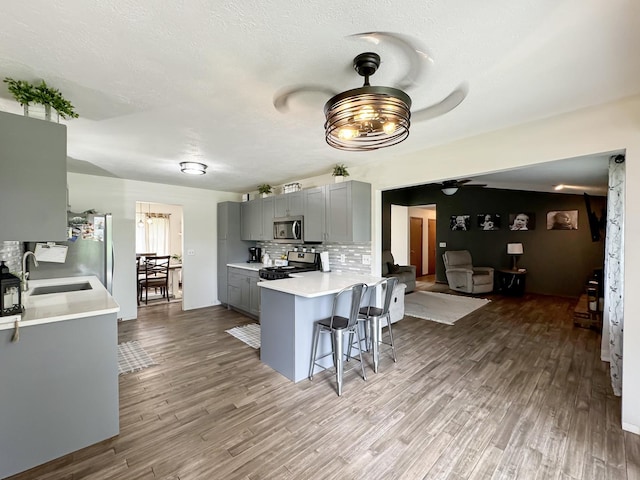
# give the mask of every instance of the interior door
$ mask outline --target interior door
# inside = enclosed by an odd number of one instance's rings
[[[419,217],[410,217],[410,264],[416,266],[416,276],[423,276],[423,271],[422,267],[423,261],[423,244],[422,240],[423,236],[423,219]]]
[[[427,250],[428,262],[427,275],[434,275],[436,270],[436,219],[429,218],[427,227],[428,229],[427,235],[428,239]]]

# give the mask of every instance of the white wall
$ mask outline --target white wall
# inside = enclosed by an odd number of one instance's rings
[[[68,173],[69,199],[72,211],[83,211],[91,208],[113,214],[115,263],[113,295],[120,306],[119,318],[126,320],[137,318],[135,258],[136,202],[142,199],[147,202],[183,205],[183,237],[184,249],[194,249],[195,256],[183,255],[183,308],[188,310],[217,304],[217,283],[216,279],[217,259],[216,249],[217,215],[217,203],[223,201],[240,201],[240,194],[141,182],[104,177]]]
[[[403,265],[409,265],[409,220],[408,207],[399,205],[391,205],[391,252],[394,258],[396,264]]]

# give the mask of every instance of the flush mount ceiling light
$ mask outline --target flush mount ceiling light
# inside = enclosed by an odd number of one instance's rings
[[[206,173],[207,166],[201,163],[195,162],[181,162],[180,164],[181,172],[186,174],[195,175],[202,175]]]
[[[406,93],[396,88],[370,85],[369,77],[375,73],[380,64],[379,54],[368,52],[356,56],[353,65],[358,74],[364,77],[364,83],[362,87],[346,91],[334,96],[325,104],[324,111],[326,119],[325,126],[325,141],[334,148],[351,151],[368,151],[398,144],[409,136],[411,99]]]

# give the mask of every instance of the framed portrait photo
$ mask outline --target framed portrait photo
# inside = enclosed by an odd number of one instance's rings
[[[470,228],[470,215],[452,215],[450,218],[450,229],[453,231],[468,231]]]
[[[485,214],[477,214],[477,225],[478,229],[486,231],[492,231],[499,230],[501,226],[501,218],[500,214],[494,213],[489,213]]]
[[[578,210],[562,210],[560,211],[549,211],[547,214],[547,230],[578,230]]]
[[[509,230],[516,231],[520,231],[535,230],[535,214],[532,212],[520,212],[516,213],[509,213]]]

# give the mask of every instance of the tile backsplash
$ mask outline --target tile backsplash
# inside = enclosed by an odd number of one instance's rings
[[[262,248],[262,254],[268,253],[271,259],[278,258],[297,247],[300,251],[304,246],[309,252],[314,247],[316,252],[329,252],[329,262],[332,271],[340,271],[367,274],[371,274],[371,265],[364,265],[362,262],[362,255],[371,255],[371,246],[370,242],[364,243],[333,243],[311,244],[299,245],[301,244],[288,244],[264,241],[266,242],[257,242],[256,246]],[[345,255],[345,263],[340,261],[343,254]]]
[[[11,273],[18,275],[21,271],[22,267],[21,263],[22,255],[22,243],[18,241],[2,241],[0,244],[0,260],[4,260]]]

